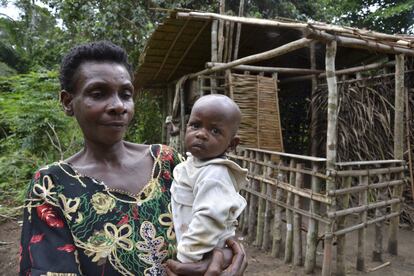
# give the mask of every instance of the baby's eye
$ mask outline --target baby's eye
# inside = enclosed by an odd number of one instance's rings
[[[198,129],[199,128],[199,124],[197,123],[192,123],[190,124],[189,125],[190,129]]]
[[[215,135],[220,134],[220,130],[218,128],[214,128],[210,131]]]

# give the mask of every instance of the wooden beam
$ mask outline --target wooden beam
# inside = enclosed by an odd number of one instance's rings
[[[170,81],[170,79],[176,71],[178,67],[182,62],[185,58],[195,42],[198,40],[199,36],[203,33],[204,29],[208,26],[209,22],[205,22],[201,29],[200,30],[197,34],[192,40],[185,51],[181,56],[181,57],[177,63],[176,64],[174,68],[169,75],[167,79],[167,81]]]
[[[388,66],[394,66],[396,62],[392,61],[388,61],[390,62],[382,62],[374,63],[366,65],[359,66],[338,70],[334,73],[338,76],[342,75],[355,73],[359,72],[382,68]],[[315,75],[308,75],[306,76],[293,77],[291,78],[285,79],[280,83],[288,83],[312,79]],[[316,76],[319,78],[325,78],[327,73],[323,72]]]
[[[241,58],[225,64],[219,66],[215,66],[189,75],[189,78],[195,78],[200,75],[210,74],[214,72],[221,71],[232,68],[239,65],[255,62],[268,59],[288,53],[293,51],[307,46],[312,40],[306,38],[302,38],[286,44],[274,49],[268,51],[253,55]]]
[[[315,30],[307,29],[308,33],[307,33],[306,37],[319,40],[323,42],[331,41],[336,40],[339,46],[345,47],[363,49],[380,52],[395,54],[404,54],[414,56],[414,49],[404,47],[400,47],[393,43],[395,45],[390,45],[376,41],[372,40],[366,40],[353,37],[348,37],[340,35],[335,35],[329,34],[324,31]]]
[[[234,70],[248,71],[255,72],[277,73],[294,74],[319,74],[325,71],[321,70],[315,70],[303,68],[298,68],[276,67],[254,66],[250,65],[239,65],[232,68]],[[206,65],[209,69],[210,68],[217,66],[221,66],[225,64],[226,63],[211,62],[207,62]]]
[[[247,24],[252,24],[266,26],[270,26],[286,28],[303,29],[309,26],[307,23],[289,23],[276,21],[272,20],[255,18],[249,18],[237,16],[233,16],[217,14],[213,13],[191,12],[179,12],[176,14],[177,18],[186,18],[191,17],[195,18],[208,20],[219,19],[229,21],[242,23]]]

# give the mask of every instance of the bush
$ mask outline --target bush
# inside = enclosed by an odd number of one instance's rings
[[[74,120],[66,116],[61,109],[58,99],[59,84],[56,71],[45,73],[33,73],[8,77],[0,77],[0,206],[15,206],[23,203],[26,186],[29,182],[35,170],[41,166],[57,160],[64,159],[80,149],[82,141],[81,133]]]

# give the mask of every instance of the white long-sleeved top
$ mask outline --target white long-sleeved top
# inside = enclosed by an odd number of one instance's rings
[[[246,200],[238,193],[240,185],[244,185],[247,181],[247,169],[243,169],[236,163],[225,158],[216,158],[205,161],[199,160],[190,155],[186,161],[176,166],[173,172],[174,180],[171,189],[171,200],[174,226],[177,239],[177,257],[179,261],[184,263],[200,261],[204,254],[211,251],[216,247],[223,247],[226,239],[235,235],[235,230],[237,223],[237,218],[246,206]]]

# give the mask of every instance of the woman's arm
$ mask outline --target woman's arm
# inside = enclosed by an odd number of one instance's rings
[[[166,271],[169,276],[184,275],[205,275],[212,276],[216,275],[235,276],[242,276],[247,266],[246,254],[243,245],[232,238],[226,241],[228,248],[221,249],[217,248],[206,258],[199,262],[193,263],[182,263],[169,259],[166,264]]]
[[[48,181],[44,181],[38,172],[31,183],[26,201],[26,206],[24,212],[22,233],[21,234],[21,242],[20,271],[20,275],[42,275],[48,272],[54,272],[67,273],[67,275],[80,275],[79,269],[76,260],[76,251],[70,231],[58,208],[47,202],[42,196],[49,191],[47,185]]]

